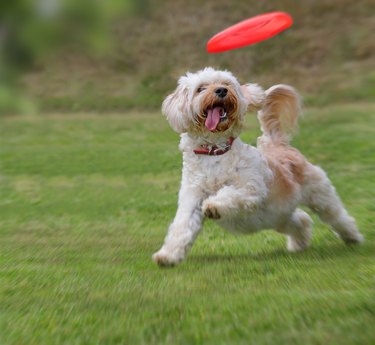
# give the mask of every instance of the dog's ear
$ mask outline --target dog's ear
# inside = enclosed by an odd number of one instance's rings
[[[250,111],[254,111],[258,110],[262,107],[265,97],[265,93],[263,89],[258,85],[256,84],[249,83],[247,84],[241,85],[241,91],[244,97],[247,102],[248,106],[247,110]]]
[[[188,128],[189,124],[188,103],[188,89],[180,80],[179,84],[176,90],[171,94],[163,101],[162,108],[162,112],[167,118],[171,126],[176,132],[181,133],[186,132]]]

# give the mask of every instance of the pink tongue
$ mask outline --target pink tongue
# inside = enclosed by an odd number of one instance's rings
[[[207,117],[205,123],[206,128],[211,131],[214,131],[220,121],[220,117],[222,113],[223,109],[222,107],[216,107],[212,109],[209,109],[207,112]]]

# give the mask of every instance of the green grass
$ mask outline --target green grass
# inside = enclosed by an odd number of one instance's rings
[[[0,344],[309,344],[375,344],[375,205],[375,120],[373,103],[310,109],[301,124],[301,132],[293,141],[313,162],[321,165],[329,174],[351,214],[355,216],[367,241],[360,247],[347,247],[316,219],[312,247],[304,253],[291,254],[286,251],[284,237],[272,232],[265,232],[252,236],[237,237],[226,233],[208,220],[187,261],[172,269],[161,269],[151,262],[151,254],[160,247],[167,227],[174,215],[181,169],[181,158],[177,148],[178,138],[159,113],[98,116],[78,115],[2,118],[0,138],[1,161],[0,174],[0,249]],[[253,143],[259,131],[254,117],[249,115],[248,127],[242,138]]]

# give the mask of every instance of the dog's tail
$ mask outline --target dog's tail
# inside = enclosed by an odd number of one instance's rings
[[[288,144],[291,136],[298,128],[298,119],[301,113],[301,103],[299,95],[291,86],[280,84],[279,85],[275,85],[265,91],[265,98],[262,107],[258,112],[258,118],[260,122],[263,133],[267,136],[270,137],[273,142]]]

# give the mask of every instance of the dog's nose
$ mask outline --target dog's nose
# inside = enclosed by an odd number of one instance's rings
[[[223,98],[227,95],[228,89],[223,87],[219,87],[221,88],[217,88],[215,91],[215,93],[218,97]]]

